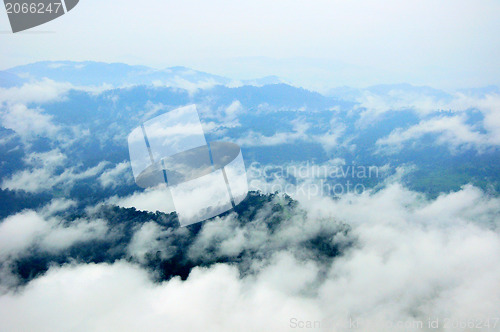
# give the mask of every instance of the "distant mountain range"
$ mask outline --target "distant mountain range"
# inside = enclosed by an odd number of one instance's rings
[[[275,76],[271,76],[250,80],[236,81],[232,79],[195,70],[180,66],[171,67],[164,69],[156,69],[145,66],[129,65],[121,63],[106,63],[87,61],[83,62],[61,61],[44,61],[10,68],[0,73],[0,86],[7,87],[18,85],[30,80],[40,80],[45,78],[60,82],[67,82],[77,86],[93,86],[110,85],[117,87],[131,85],[147,85],[182,86],[188,84],[198,84],[207,86],[220,85],[254,85],[258,86],[270,84],[282,83],[282,80]]]
[[[66,82],[76,86],[109,86],[113,88],[134,85],[148,85],[177,87],[189,90],[194,88],[199,89],[208,88],[218,85],[233,87],[242,86],[259,86],[288,83],[283,79],[272,75],[254,79],[233,79],[181,66],[176,66],[163,69],[157,69],[140,65],[130,65],[122,63],[108,63],[89,61],[80,62],[68,61],[45,61],[13,67],[0,72],[0,87],[7,88],[21,85],[27,82],[48,79],[58,82]],[[416,86],[406,83],[397,84],[383,84],[362,88],[356,88],[344,86],[331,89],[322,94],[338,99],[353,101],[369,94],[390,98],[404,95],[416,97],[420,96],[431,97],[436,100],[447,101],[451,99],[450,93],[442,90],[426,86]],[[500,88],[496,86],[486,86],[477,88],[463,89],[455,91],[468,95],[481,96],[491,93],[500,93]]]

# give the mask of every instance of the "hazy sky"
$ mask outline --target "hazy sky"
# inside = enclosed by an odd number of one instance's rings
[[[364,86],[372,84],[404,82],[429,85],[442,88],[455,88],[500,84],[500,0],[409,0],[372,1],[366,0],[239,0],[185,0],[179,1],[161,0],[121,1],[101,0],[81,0],[78,6],[63,17],[23,33],[11,34],[5,9],[0,11],[1,69],[41,60],[91,60],[149,65],[158,68],[181,65],[235,78],[250,78],[268,75],[277,75],[296,83],[314,87],[351,85]]]

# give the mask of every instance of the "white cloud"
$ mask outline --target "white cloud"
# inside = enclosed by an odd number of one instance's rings
[[[300,117],[291,121],[292,129],[289,131],[281,131],[269,136],[263,134],[252,130],[248,132],[244,136],[237,139],[236,143],[242,146],[250,147],[259,146],[274,146],[294,143],[298,141],[318,143],[323,147],[326,152],[331,152],[343,144],[339,140],[345,132],[345,126],[334,117],[331,119],[329,128],[323,133],[315,135],[308,133],[309,129],[311,129],[311,124],[304,119]]]
[[[51,206],[44,209],[41,213],[31,210],[27,210],[8,217],[0,223],[0,258],[3,262],[11,257],[16,257],[23,254],[27,250],[32,247],[36,246],[39,250],[49,252],[56,252],[65,249],[78,242],[82,242],[94,239],[102,239],[106,234],[108,229],[106,223],[100,220],[91,221],[83,219],[77,219],[68,224],[58,217],[49,216],[46,212],[54,212],[54,204],[60,204],[60,202],[52,202]],[[59,206],[61,208],[70,207],[67,203],[65,207]]]
[[[9,178],[2,179],[1,189],[20,190],[32,193],[38,193],[45,190],[49,190],[58,185],[64,185],[65,188],[70,188],[75,182],[96,176],[101,173],[110,162],[102,161],[97,165],[80,172],[77,167],[72,166],[65,169],[61,172],[57,171],[58,166],[63,166],[67,157],[58,151],[60,150],[53,150],[47,153],[34,153],[28,156],[27,162],[35,165],[35,167],[16,172]]]
[[[24,162],[29,165],[38,168],[47,168],[51,170],[57,167],[64,165],[67,160],[67,156],[58,149],[54,149],[46,152],[33,152],[28,155],[24,157]]]
[[[204,130],[212,132],[218,129],[220,134],[225,128],[232,128],[241,126],[241,125],[238,119],[239,115],[244,111],[244,107],[238,100],[234,100],[231,104],[222,106],[215,109],[201,105],[197,108],[199,112],[204,118],[217,121],[217,123],[211,122],[213,121],[203,123]]]
[[[216,266],[210,269],[195,269],[184,283],[177,278],[155,286],[143,270],[122,261],[113,265],[104,264],[68,267],[51,270],[47,275],[36,280],[19,296],[9,294],[0,298],[0,307],[2,311],[2,325],[6,330],[21,329],[53,330],[98,331],[136,330],[205,331],[263,330],[286,331],[290,313],[314,314],[314,305],[308,305],[300,300],[273,289],[277,282],[263,283],[255,287],[255,291],[241,283],[236,269],[223,265]],[[300,264],[295,263],[296,272],[307,273]],[[20,320],[20,313],[31,318]],[[292,274],[284,279],[296,279]],[[70,298],[73,305],[66,303]],[[56,312],[58,319],[54,319]]]
[[[349,139],[344,142],[340,143],[339,139],[343,136],[346,130],[345,126],[337,120],[335,116],[332,116],[332,118],[330,121],[330,127],[326,133],[318,135],[312,135],[311,139],[321,144],[325,151],[329,152],[340,146],[345,146],[349,143]]]
[[[488,132],[490,144],[500,145],[500,95],[494,94],[490,94],[481,99],[477,103],[477,108],[483,111],[484,119],[483,124],[485,128]]]
[[[58,141],[62,144],[67,143],[71,141],[67,134],[62,131],[63,127],[53,121],[53,116],[44,112],[43,108],[29,105],[32,104],[42,104],[50,102],[56,102],[64,100],[68,92],[72,89],[85,91],[94,94],[98,94],[105,90],[110,88],[109,86],[91,87],[77,87],[67,83],[57,82],[47,79],[41,81],[26,83],[20,87],[4,88],[0,88],[0,126],[14,130],[24,141],[39,137],[46,137]],[[81,135],[79,127],[69,127],[73,132],[74,135]]]
[[[103,188],[109,188],[107,187],[115,188],[119,184],[123,184],[124,181],[130,182],[132,179],[130,165],[129,161],[123,161],[115,166],[114,168],[106,170],[100,175],[99,180]]]
[[[36,168],[38,169],[30,170],[18,171],[10,178],[6,178],[2,179],[1,189],[5,189],[14,190],[21,190],[32,193],[37,193],[46,190],[50,189],[54,186],[55,182],[53,175],[49,169],[43,168]]]
[[[151,82],[153,86],[158,87],[169,87],[182,89],[187,91],[190,96],[192,96],[200,90],[210,89],[223,83],[215,81],[214,79],[198,80],[195,78],[191,78],[189,77],[185,78],[181,76],[175,76],[165,81],[159,80],[155,80]]]
[[[198,90],[209,89],[219,84],[217,81],[211,79],[202,81],[194,82],[181,77],[175,77],[173,81],[171,86],[187,90],[190,95],[194,95]]]
[[[20,87],[4,88],[0,88],[0,103],[6,103],[11,105],[18,104],[41,103],[45,103],[45,102],[61,100],[72,87],[69,83],[55,82],[48,79],[41,80],[43,81],[26,83]]]
[[[146,263],[146,254],[156,255],[157,253],[161,253],[161,259],[168,259],[168,247],[166,247],[166,243],[168,243],[168,236],[172,234],[172,231],[164,229],[156,223],[151,221],[143,224],[136,230],[127,248],[127,253],[141,263]]]
[[[9,217],[3,220],[0,224],[0,251],[3,257],[26,250],[34,242],[36,238],[47,231],[48,225],[44,219],[34,211],[26,211]]]
[[[234,101],[222,111],[223,115],[219,118],[219,122],[222,122],[223,127],[236,127],[241,126],[238,119],[239,113],[240,115],[243,111],[243,107],[239,100],[234,100]]]
[[[349,317],[365,320],[359,331],[417,331],[422,329],[386,327],[387,322],[427,321],[428,317],[439,317],[442,325],[445,317],[458,321],[496,317],[500,303],[500,268],[497,263],[500,258],[500,236],[499,230],[500,200],[486,195],[477,188],[468,185],[456,193],[444,194],[434,200],[430,200],[395,183],[377,192],[347,195],[335,200],[326,197],[300,201],[307,214],[293,216],[272,233],[265,228],[235,227],[233,216],[229,215],[215,222],[205,224],[191,252],[192,257],[203,258],[211,242],[221,254],[238,255],[242,247],[267,246],[270,256],[266,259],[251,257],[252,273],[241,275],[237,269],[227,264],[214,265],[209,268],[195,268],[185,282],[177,278],[159,283],[151,282],[146,271],[129,263],[70,265],[51,269],[44,275],[32,281],[19,292],[3,294],[0,298],[0,325],[7,330],[113,330],[230,331],[286,331],[293,330],[292,320],[321,322],[323,328],[333,330],[332,324],[348,323]],[[292,242],[310,238],[310,234],[324,234],[325,227],[339,227],[335,220],[342,220],[352,227],[347,235],[355,244],[330,261],[331,266],[307,256],[301,258],[288,250]],[[165,235],[160,225],[147,223],[137,230],[129,249],[136,254],[154,251],[159,238]],[[337,326],[337,330],[346,332],[350,329]],[[261,211],[255,219],[268,215]],[[342,238],[331,238],[338,243]]]
[[[351,99],[356,100],[359,104],[355,109],[360,109],[360,118],[357,123],[360,128],[364,128],[378,120],[380,116],[387,112],[392,111],[413,110],[418,116],[423,116],[443,110],[448,110],[454,106],[453,100],[459,99],[460,95],[451,96],[449,97],[442,91],[443,96],[432,95],[426,88],[405,86],[401,87],[396,86],[387,88],[387,91],[376,91],[360,90],[358,96],[354,96],[346,99]],[[425,89],[420,92],[419,89]],[[462,111],[461,107],[459,110]]]
[[[72,221],[69,225],[65,225],[61,220],[48,219],[51,225],[51,229],[40,241],[39,245],[41,249],[50,252],[56,252],[65,249],[78,242],[84,242],[96,239],[104,239],[107,233],[108,229],[106,222],[99,220],[94,220],[90,221],[85,219],[79,219]]]
[[[494,315],[494,307],[499,304],[498,286],[491,282],[500,276],[500,269],[492,266],[497,258],[490,255],[500,247],[500,237],[498,232],[490,227],[498,222],[499,202],[498,198],[488,198],[475,188],[468,186],[459,192],[443,196],[431,203],[396,184],[387,189],[372,196],[366,195],[341,199],[330,210],[338,217],[349,221],[361,245],[335,261],[331,269],[331,277],[322,287],[324,302],[337,317],[350,311],[366,319],[377,320],[385,315],[393,320],[417,318],[425,320],[427,316],[449,317],[455,320],[464,320],[480,316]],[[342,298],[344,302],[326,302],[331,297]]]
[[[292,131],[286,132],[278,132],[270,136],[266,136],[258,132],[251,131],[244,137],[237,139],[236,143],[242,146],[272,146],[292,143],[299,140],[309,140],[310,138],[308,134],[306,133],[310,126],[311,125],[301,119],[297,120],[293,120],[291,124],[293,128]]]
[[[51,216],[59,212],[67,211],[68,209],[73,208],[77,206],[77,202],[73,200],[64,198],[58,198],[54,199],[41,210],[41,214],[45,216]]]
[[[389,149],[400,149],[403,143],[417,140],[427,134],[437,134],[437,143],[447,145],[453,150],[463,147],[472,147],[480,151],[496,146],[500,146],[500,101],[500,96],[496,94],[490,94],[480,98],[467,96],[463,94],[455,94],[451,101],[444,103],[436,103],[435,108],[443,110],[450,110],[452,113],[445,116],[438,111],[431,113],[431,115],[417,124],[407,129],[403,129],[399,128],[390,133],[388,136],[378,140],[376,144]],[[484,119],[477,122],[473,125],[467,123],[467,115],[465,111],[475,109],[482,113]],[[484,128],[485,132],[480,132],[478,128],[481,124]],[[417,105],[414,104],[409,107],[415,109],[419,112]],[[380,112],[386,112],[392,108],[386,108]]]
[[[175,211],[175,209],[169,189],[165,187],[161,187],[157,188],[149,188],[143,191],[138,191],[129,196],[123,197],[114,196],[109,199],[108,203],[127,208],[135,208],[142,211],[158,211],[168,213]]]
[[[6,128],[11,129],[23,138],[31,138],[39,136],[52,137],[56,136],[61,128],[52,122],[52,115],[44,114],[42,110],[29,108],[22,104],[13,104],[15,105],[3,107],[0,111],[0,115],[1,125]]]
[[[397,129],[390,133],[387,137],[377,140],[376,144],[380,146],[388,146],[401,149],[403,143],[416,140],[427,134],[437,134],[436,143],[449,145],[452,148],[456,149],[462,146],[469,147],[474,147],[482,150],[486,146],[490,144],[488,136],[479,132],[474,130],[470,125],[466,124],[466,117],[463,115],[445,116],[431,118],[430,120],[425,120],[405,130],[401,129]]]

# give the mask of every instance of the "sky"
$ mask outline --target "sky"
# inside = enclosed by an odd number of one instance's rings
[[[375,84],[404,82],[446,89],[477,87],[500,83],[500,19],[500,1],[494,0],[411,0],[407,1],[331,0],[264,0],[241,1],[219,0],[212,1],[192,0],[179,1],[151,0],[135,1],[81,0],[77,7],[63,17],[25,32],[12,35],[5,10],[0,11],[0,42],[3,50],[0,55],[0,69],[37,61],[52,60],[89,60],[147,65],[157,68],[181,65],[237,79],[247,79],[270,75],[276,75],[292,83],[313,88],[348,86],[362,87]]]

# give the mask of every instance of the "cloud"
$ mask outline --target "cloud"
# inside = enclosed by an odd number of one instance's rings
[[[44,219],[34,211],[26,211],[4,219],[0,225],[0,240],[1,238],[0,246],[3,259],[7,256],[24,251],[32,245],[36,238],[47,231],[48,225]]]
[[[73,200],[64,198],[58,198],[54,199],[41,210],[41,214],[45,216],[51,216],[60,212],[66,211],[71,208],[73,208],[77,206],[77,202]]]
[[[344,147],[349,143],[349,139],[344,142],[340,142],[340,138],[345,134],[346,130],[346,126],[339,121],[338,121],[334,115],[330,121],[330,127],[326,133],[318,135],[311,135],[311,140],[317,142],[321,144],[325,151],[328,152],[335,150],[335,148]]]
[[[417,140],[428,134],[436,134],[438,138],[434,141],[438,144],[444,144],[449,146],[454,149],[458,149],[461,147],[474,147],[480,150],[490,145],[490,141],[488,136],[479,132],[474,130],[471,126],[466,123],[467,118],[463,115],[445,116],[431,118],[430,120],[425,120],[405,130],[400,128],[396,129],[386,137],[377,140],[376,144],[380,146],[388,146],[400,150],[405,142]]]
[[[124,182],[131,182],[132,178],[131,173],[130,162],[124,161],[115,166],[114,168],[106,170],[100,175],[98,179],[100,183],[103,188],[110,188],[108,187],[114,188],[118,185]]]
[[[0,297],[0,326],[7,330],[40,328],[50,330],[133,330],[138,329],[191,331],[204,326],[217,331],[258,331],[262,330],[289,331],[296,320],[320,322],[322,327],[331,330],[335,324],[343,324],[351,318],[363,320],[361,331],[387,331],[386,322],[427,322],[428,317],[445,317],[458,321],[495,316],[500,302],[500,268],[496,263],[500,257],[500,201],[469,185],[456,192],[443,194],[433,201],[394,182],[382,190],[343,195],[334,200],[327,197],[299,197],[299,209],[280,212],[279,207],[288,206],[288,202],[279,194],[252,214],[250,219],[242,223],[233,212],[205,224],[189,246],[182,248],[185,259],[207,266],[193,269],[185,282],[176,277],[168,281],[154,282],[146,267],[150,257],[168,258],[176,253],[174,247],[192,234],[185,227],[174,234],[164,225],[149,221],[134,228],[132,237],[126,248],[128,258],[142,266],[122,261],[111,264],[73,264],[51,268],[46,274],[31,281],[18,292],[7,292]],[[105,238],[110,230],[103,220],[79,219],[70,224],[53,215],[75,205],[72,201],[56,200],[39,212],[25,211],[5,219],[0,225],[0,249],[5,261],[32,249],[42,252],[59,252],[78,242]],[[114,197],[108,202],[126,206],[141,206],[150,211],[165,209],[170,198],[165,191],[147,190],[124,198]],[[65,156],[55,149],[45,154],[30,154],[24,161],[32,167],[50,169],[65,163]],[[318,236],[322,236],[322,245],[341,249],[338,255],[324,256],[315,251]],[[213,264],[214,259],[223,259],[232,263]],[[393,327],[391,331],[408,331],[413,329]],[[108,170],[112,173],[124,165]],[[336,326],[341,331],[349,330]],[[5,267],[1,272],[4,279]]]
[[[387,331],[388,322],[426,322],[429,317],[439,317],[442,325],[445,317],[457,321],[495,317],[500,301],[498,284],[500,268],[496,263],[500,258],[500,235],[499,231],[500,199],[489,196],[473,186],[465,186],[460,191],[442,195],[433,201],[394,183],[379,191],[345,195],[336,200],[326,197],[299,201],[303,214],[297,211],[271,231],[267,226],[280,197],[257,212],[248,223],[237,223],[233,214],[205,224],[189,251],[189,256],[202,262],[212,255],[240,257],[250,266],[244,274],[233,264],[216,264],[205,268],[195,267],[184,282],[177,277],[158,283],[152,281],[147,271],[136,265],[122,261],[111,264],[84,264],[53,267],[44,275],[33,280],[19,292],[8,292],[0,297],[0,324],[5,330],[25,329],[68,330],[170,330],[259,331],[263,330],[290,331],[296,321],[319,322],[324,329],[345,331],[350,318],[360,321],[360,331]],[[149,222],[137,228],[128,249],[130,255],[140,261],[148,253],[166,247],[171,237],[163,226]],[[313,255],[306,255],[307,247],[295,246],[302,241],[313,238],[315,234],[323,234],[333,243],[352,241],[353,245],[345,246],[341,254],[324,261]],[[350,225],[349,233],[340,232],[338,219]],[[395,326],[388,330],[394,331],[416,331],[420,329]],[[30,211],[31,226],[44,223]],[[43,227],[29,227],[39,234],[44,232]],[[252,255],[241,256],[243,248],[249,249]],[[27,232],[28,243],[35,236]]]
[[[324,295],[324,302],[336,316],[356,312],[367,321],[378,321],[384,316],[393,320],[425,319],[429,316],[449,317],[453,320],[465,320],[494,314],[494,306],[499,304],[498,288],[492,281],[500,276],[500,269],[491,265],[499,257],[492,257],[490,253],[500,247],[500,237],[498,231],[498,198],[489,198],[473,187],[467,185],[459,192],[441,196],[432,203],[396,184],[372,196],[364,195],[342,199],[331,207],[337,217],[350,221],[354,233],[361,245],[333,262],[328,280],[321,288]],[[326,302],[330,298],[343,298],[342,302]]]
[[[84,242],[97,239],[103,239],[106,237],[108,229],[107,224],[101,220],[93,220],[91,221],[83,219],[77,219],[67,226],[63,222],[59,221],[50,220],[51,224],[51,229],[40,241],[39,247],[48,252],[55,252],[63,250],[79,242]]]
[[[365,90],[359,90],[352,96],[347,96],[346,100],[354,100],[360,104],[355,107],[360,113],[360,118],[356,123],[360,128],[364,128],[376,122],[385,113],[391,111],[397,111],[412,110],[420,116],[425,116],[432,113],[450,109],[452,100],[459,96],[452,96],[438,90],[432,90],[432,88],[422,87],[415,87],[408,85],[396,85],[394,86],[381,87],[379,90],[370,91],[369,89]]]
[[[0,88],[0,104],[5,103],[10,105],[36,103],[45,103],[47,102],[61,100],[72,87],[72,84],[57,82],[47,79],[42,80],[42,81],[26,83],[20,87],[4,88]]]
[[[489,136],[489,140],[491,144],[500,145],[500,95],[496,94],[489,94],[477,102],[477,107],[483,111],[484,118],[483,123],[484,128],[487,130]]]
[[[176,278],[156,285],[150,280],[146,271],[128,263],[69,266],[51,269],[46,275],[33,281],[20,294],[7,294],[0,298],[2,313],[2,327],[31,329],[36,324],[48,330],[60,329],[91,330],[99,329],[110,330],[161,329],[190,331],[202,328],[220,331],[232,331],[236,325],[240,331],[254,331],[259,330],[288,331],[293,318],[303,321],[319,321],[325,327],[345,322],[352,316],[365,322],[360,331],[387,331],[380,324],[386,319],[393,321],[426,320],[429,314],[458,320],[495,315],[499,299],[495,291],[500,271],[495,264],[497,258],[490,255],[500,249],[498,234],[473,227],[448,233],[436,229],[426,230],[419,228],[402,229],[366,227],[358,232],[362,246],[335,260],[324,282],[318,287],[318,265],[313,261],[302,261],[283,251],[274,255],[269,264],[260,267],[258,274],[241,277],[237,269],[223,263],[206,269],[196,267],[185,282]],[[20,319],[14,313],[21,313],[30,319]],[[79,291],[75,284],[82,286],[86,292]],[[393,331],[409,331],[393,327]]]
[[[63,101],[70,90],[79,90],[87,92],[91,94],[98,94],[110,88],[109,86],[91,87],[83,87],[74,86],[68,83],[57,82],[47,79],[26,83],[20,87],[4,88],[0,88],[0,123],[2,127],[11,129],[17,133],[25,142],[40,137],[47,137],[62,144],[69,144],[72,140],[71,133],[74,136],[80,134],[81,129],[77,127],[70,127],[64,128],[60,124],[54,123],[52,115],[45,113],[43,108],[39,106],[46,103]]]
[[[159,80],[155,80],[151,82],[153,86],[158,87],[168,87],[177,88],[181,89],[186,90],[189,95],[192,96],[198,92],[199,90],[203,90],[210,89],[218,85],[221,85],[221,83],[213,79],[197,80],[192,80],[179,76],[175,76],[167,81]]]
[[[22,104],[15,104],[11,106],[7,106],[0,110],[0,117],[1,125],[7,129],[11,129],[24,139],[28,139],[40,136],[47,137],[54,137],[60,132],[60,127],[52,122],[52,115],[44,114],[41,109],[32,109]]]
[[[312,129],[311,124],[306,121],[302,118],[297,118],[289,122],[291,123],[292,129],[288,131],[282,131],[274,133],[273,135],[267,136],[261,133],[251,130],[245,134],[245,136],[236,139],[236,143],[244,147],[267,146],[276,146],[284,144],[291,144],[299,141],[317,143],[321,145],[326,152],[331,152],[336,148],[345,144],[339,141],[345,132],[345,125],[343,124],[334,117],[330,121],[329,126],[326,131],[320,134],[312,134],[308,131]]]
[[[60,185],[70,189],[75,182],[94,177],[101,173],[110,162],[102,161],[97,165],[80,172],[77,167],[73,166],[60,170],[65,164],[67,156],[61,153],[58,149],[43,153],[32,153],[25,158],[25,162],[33,167],[14,173],[10,178],[2,178],[1,189],[20,190],[32,193],[39,193],[53,188]],[[109,178],[109,173],[104,179]]]
[[[158,188],[149,188],[143,191],[136,191],[131,195],[124,197],[114,196],[108,199],[107,203],[126,208],[135,208],[142,211],[158,211],[168,213],[175,211],[174,204],[169,189],[164,187]]]
[[[278,132],[271,136],[266,136],[258,132],[251,131],[244,137],[237,139],[235,142],[241,146],[253,147],[251,146],[272,146],[292,143],[299,140],[307,140],[311,137],[305,132],[310,128],[310,124],[300,120],[294,120],[291,122],[293,130],[289,132]]]
[[[53,213],[55,205],[60,205],[61,201],[54,202],[41,213],[31,210],[27,210],[8,217],[0,223],[0,259],[4,261],[10,258],[22,255],[29,249],[34,247],[43,252],[56,252],[65,249],[78,242],[88,241],[94,239],[102,239],[106,234],[108,229],[106,223],[100,220],[95,220],[77,219],[68,224],[61,218],[42,214],[49,212]],[[59,206],[58,209],[67,208],[72,204],[65,204],[65,206]]]
[[[63,166],[67,160],[67,156],[60,151],[60,149],[55,149],[45,152],[33,152],[28,155],[24,157],[24,162],[28,165],[38,168],[44,168],[53,169],[60,166]]]
[[[313,314],[315,307],[275,289],[274,286],[284,286],[277,280],[266,280],[253,287],[248,287],[241,283],[236,269],[225,265],[219,265],[209,269],[196,268],[184,283],[177,278],[158,285],[153,284],[143,270],[124,262],[120,262],[113,265],[99,264],[100,265],[72,266],[52,270],[45,276],[36,280],[19,296],[9,294],[0,298],[0,308],[2,308],[2,326],[7,330],[17,329],[58,330],[72,329],[76,331],[103,330],[111,331],[120,330],[128,331],[142,329],[150,331],[158,330],[181,331],[198,331],[202,329],[208,331],[257,330],[286,331],[289,312]],[[280,279],[293,280],[302,283],[307,282],[312,273],[304,266],[294,262],[290,267],[297,272]],[[30,315],[30,319],[19,320],[20,313]],[[73,305],[66,305],[70,298]],[[83,317],[95,317],[87,320]],[[74,287],[75,283],[81,287]],[[54,319],[57,312],[58,319]]]
[[[398,128],[385,137],[378,140],[377,143],[380,146],[386,146],[389,150],[399,150],[405,142],[415,141],[427,134],[436,134],[437,138],[436,143],[449,146],[453,150],[464,148],[474,148],[481,152],[486,149],[500,145],[500,100],[500,96],[496,94],[488,94],[482,97],[468,96],[458,92],[451,101],[436,104],[437,109],[435,112],[428,114],[424,112],[427,116],[417,124],[406,129]],[[473,125],[467,123],[468,115],[464,112],[475,109],[482,113],[483,119],[478,121]],[[451,113],[444,115],[438,109],[449,110]],[[418,114],[418,107],[414,104],[408,107],[416,109]],[[480,131],[481,126],[484,130]],[[388,108],[385,111],[392,109]]]
[[[238,119],[239,115],[244,112],[244,108],[240,101],[234,100],[232,103],[226,106],[222,106],[215,110],[208,108],[206,109],[202,107],[200,109],[204,116],[216,119],[219,124],[220,122],[220,127],[225,128],[229,128],[240,127],[241,125]]]
[[[148,222],[141,225],[134,234],[127,248],[128,254],[139,262],[144,264],[147,263],[146,256],[148,254],[155,254],[160,253],[162,258],[166,259],[170,257],[165,249],[165,242],[168,241],[168,236],[173,234],[172,232],[164,229],[161,226],[154,222]]]

